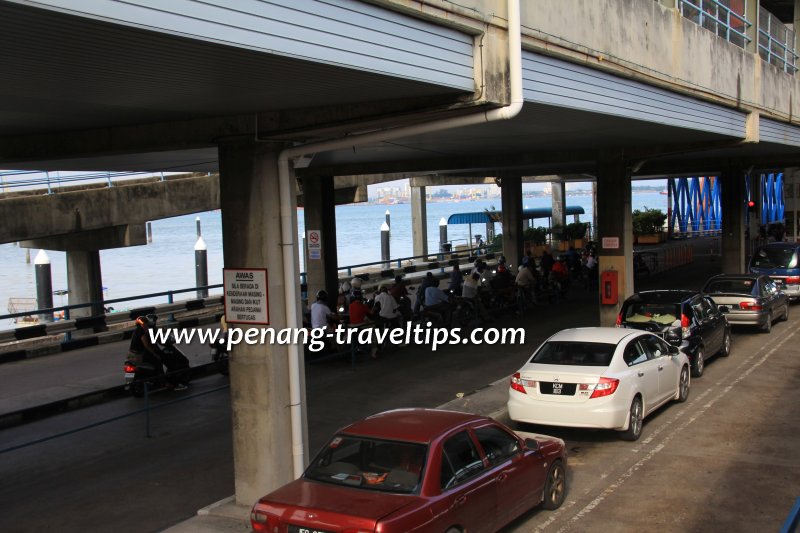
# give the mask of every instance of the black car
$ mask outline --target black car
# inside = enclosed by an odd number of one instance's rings
[[[646,330],[660,335],[667,341],[681,348],[687,355],[691,362],[692,375],[699,378],[703,373],[706,359],[714,355],[729,356],[731,344],[730,326],[722,313],[712,299],[696,291],[682,290],[654,290],[640,292],[630,297],[623,304],[616,325],[621,327]]]

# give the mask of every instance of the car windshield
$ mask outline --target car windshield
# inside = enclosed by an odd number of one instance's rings
[[[563,365],[592,366],[609,366],[617,344],[586,342],[573,342],[549,341],[544,344],[534,355],[529,362],[533,363]]]
[[[717,280],[711,280],[705,287],[704,292],[711,294],[724,294],[728,293],[737,294],[758,295],[754,293],[756,285],[753,279],[719,279]]]
[[[638,323],[646,323],[650,322],[665,325],[672,324],[680,315],[679,304],[665,303],[632,302],[627,305],[623,311],[623,319],[625,322]]]
[[[304,474],[305,478],[328,483],[357,487],[369,490],[399,493],[411,493],[417,490],[421,479],[428,447],[422,444],[341,435],[337,435],[323,448]]]
[[[772,247],[764,247],[759,249],[752,259],[751,266],[758,268],[797,268],[797,260],[794,248]]]

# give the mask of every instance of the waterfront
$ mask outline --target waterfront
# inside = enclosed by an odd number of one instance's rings
[[[208,247],[209,284],[222,283],[222,235],[220,211],[214,211],[152,221],[153,241],[149,245],[100,251],[105,299],[121,298],[141,294],[188,288],[195,286],[194,261],[194,246],[196,242],[195,218],[200,216],[203,238]],[[339,265],[343,266],[380,260],[380,229],[387,208],[391,215],[391,257],[413,256],[411,232],[411,204],[384,205],[368,204],[351,204],[336,207],[338,253]],[[36,298],[34,262],[38,250],[31,250],[31,264],[25,263],[25,250],[13,244],[1,244],[0,249],[0,314],[6,312],[9,298]],[[499,199],[451,202],[428,202],[427,207],[428,239],[430,252],[438,249],[439,220],[455,213],[472,212],[501,207]],[[52,265],[53,291],[67,289],[65,252],[48,251]],[[632,199],[633,209],[656,208],[666,212],[667,196],[652,192],[634,193]],[[581,216],[582,221],[592,221],[592,199],[590,195],[569,195],[566,204],[583,206],[587,214]],[[448,238],[456,244],[465,244],[468,239],[468,225],[449,225]],[[550,207],[550,198],[524,198],[524,207]],[[299,236],[305,232],[302,208],[298,213]],[[67,297],[55,295],[54,306],[67,305]],[[473,225],[473,234],[485,235],[485,225]],[[147,302],[114,305],[118,310],[137,306]],[[548,226],[547,218],[533,221],[533,226]],[[11,322],[7,320],[1,326],[8,326]],[[498,223],[495,231],[502,232]],[[166,298],[151,301],[165,302]]]

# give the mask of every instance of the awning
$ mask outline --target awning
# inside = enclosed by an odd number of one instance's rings
[[[480,211],[478,212],[459,213],[448,216],[447,224],[478,224],[501,220],[501,211]],[[547,218],[552,217],[552,208],[544,207],[523,209],[522,214],[522,219],[530,219]],[[581,206],[567,206],[565,215],[585,214],[585,209]]]

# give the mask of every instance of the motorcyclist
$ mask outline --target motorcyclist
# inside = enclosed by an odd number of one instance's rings
[[[133,360],[137,363],[146,363],[152,366],[157,377],[164,376],[164,365],[162,357],[162,352],[158,346],[152,343],[148,331],[155,327],[158,317],[154,314],[149,314],[144,316],[139,316],[135,321],[136,326],[130,341],[128,358]],[[185,384],[178,384],[173,387],[177,390],[183,390],[186,388]]]

